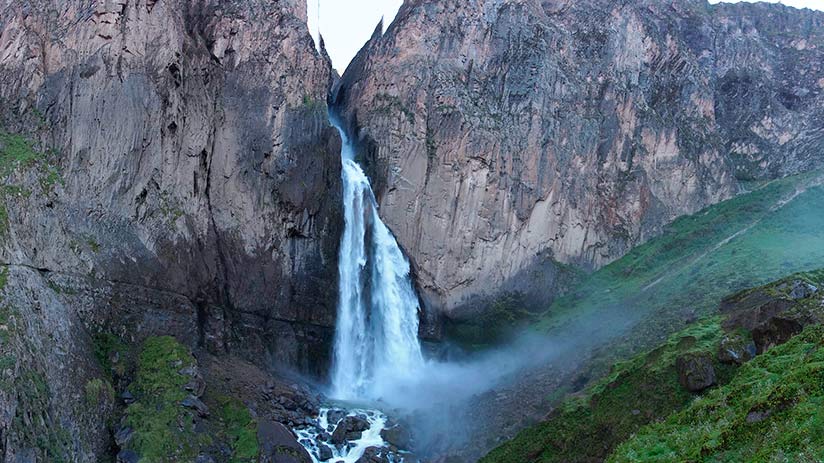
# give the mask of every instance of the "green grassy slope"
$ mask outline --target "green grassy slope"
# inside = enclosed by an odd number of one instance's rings
[[[680,461],[703,462],[820,462],[824,457],[824,325],[809,326],[804,332],[783,345],[773,348],[742,367],[730,383],[709,393],[663,422],[648,426],[619,448],[609,462],[669,462]]]
[[[693,397],[679,388],[672,360],[675,356],[694,351],[715,350],[723,334],[715,314],[722,297],[740,290],[764,284],[792,273],[820,268],[824,261],[824,189],[821,185],[821,172],[770,182],[751,192],[677,220],[662,235],[588,277],[567,295],[557,300],[539,323],[537,329],[552,333],[562,333],[571,326],[604,317],[611,312],[623,312],[641,320],[628,334],[616,340],[594,360],[596,376],[614,361],[627,358],[659,343],[663,335],[679,331],[684,325],[685,313],[711,317],[701,323],[675,335],[662,347],[615,366],[608,376],[565,402],[549,420],[524,430],[514,439],[491,452],[483,462],[576,461],[601,461],[617,445],[646,423],[661,419],[687,405]],[[722,383],[732,373],[724,366],[716,365]],[[606,323],[601,327],[593,327],[591,335],[596,337],[611,328]],[[562,397],[563,393],[548,391],[554,397]]]
[[[614,365],[610,374],[579,393],[569,397],[543,422],[523,431],[511,441],[490,452],[481,462],[586,462],[610,460],[618,462],[714,461],[723,462],[758,461],[820,461],[824,447],[824,433],[819,432],[824,418],[824,383],[822,379],[824,332],[820,324],[824,317],[824,293],[820,292],[797,300],[789,294],[795,283],[803,281],[824,290],[824,269],[790,276],[764,286],[743,291],[725,299],[729,309],[724,316],[715,316],[694,324],[670,337],[668,341],[651,351]],[[781,319],[796,320],[809,325],[805,331],[785,345],[772,349],[743,366],[722,363],[718,356],[723,340],[740,340],[743,346],[752,335],[737,322],[751,318],[739,315],[753,313],[748,294],[756,294],[763,305],[781,300],[787,303]],[[698,400],[680,385],[675,359],[685,356],[703,356],[712,359],[719,387],[711,390]],[[772,314],[759,311],[758,319],[767,320]]]
[[[667,227],[663,235],[633,250],[624,257],[594,273],[567,295],[558,299],[539,323],[545,331],[560,328],[583,315],[616,306],[631,304],[633,310],[671,310],[689,308],[705,314],[714,309],[721,297],[734,291],[766,283],[791,273],[819,268],[824,258],[824,192],[822,171],[770,182],[751,192],[707,208],[693,215],[680,218]]]

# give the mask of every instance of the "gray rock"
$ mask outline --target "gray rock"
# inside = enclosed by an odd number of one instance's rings
[[[680,384],[687,390],[691,392],[700,392],[712,386],[716,383],[716,376],[711,355],[704,353],[682,355],[676,359],[676,367],[678,374]]]
[[[797,280],[792,282],[792,288],[789,293],[789,297],[794,300],[805,299],[814,295],[818,292],[818,288],[815,286],[803,281]]]
[[[320,461],[325,461],[329,460],[333,457],[333,453],[332,451],[328,446],[324,445],[320,445],[318,449],[319,451],[319,457]]]
[[[209,416],[209,410],[208,406],[204,403],[197,397],[193,395],[189,395],[180,403],[184,407],[195,410],[199,416],[204,418]]]
[[[299,443],[289,429],[281,424],[264,419],[259,422],[258,427],[258,439],[261,451],[260,455],[260,463],[312,463],[311,457],[304,447]]]
[[[332,433],[331,442],[339,447],[349,441],[360,439],[363,431],[369,429],[369,422],[364,418],[360,416],[345,416]]]
[[[718,360],[723,363],[728,364],[735,364],[740,365],[754,358],[757,353],[755,344],[752,340],[748,339],[737,333],[734,333],[725,335],[720,344],[718,354]]]
[[[121,450],[117,455],[117,463],[138,463],[141,457],[135,452],[131,450]]]

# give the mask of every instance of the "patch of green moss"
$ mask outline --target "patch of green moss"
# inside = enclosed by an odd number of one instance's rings
[[[257,461],[259,450],[257,439],[257,424],[246,406],[238,400],[226,397],[211,399],[207,395],[202,399],[211,405],[212,416],[207,419],[197,417],[192,410],[182,406],[183,401],[189,394],[183,386],[192,378],[181,372],[196,365],[194,358],[187,348],[171,337],[147,338],[139,356],[135,380],[129,388],[138,400],[126,408],[126,420],[135,432],[129,447],[141,456],[141,462],[170,461],[193,461],[199,453],[217,453],[222,444],[233,449],[228,461],[240,463]],[[201,422],[197,430],[193,424],[197,421]]]
[[[494,450],[481,460],[485,463],[502,462],[582,462],[603,460],[608,452],[643,426],[687,405],[695,397],[680,386],[675,365],[676,358],[685,355],[711,354],[715,352],[723,335],[719,318],[712,318],[690,327],[674,335],[664,344],[655,350],[614,366],[611,373],[585,390],[570,397],[560,405],[548,420],[523,431],[512,440]],[[732,367],[715,362],[715,367],[720,383],[725,381],[732,375]]]
[[[113,402],[114,396],[114,390],[109,382],[99,378],[95,378],[87,382],[84,387],[86,404],[91,407],[96,408],[102,403],[109,403]]]
[[[129,350],[128,346],[117,336],[111,333],[105,332],[98,332],[93,337],[93,347],[95,356],[103,370],[112,377],[117,376],[122,378],[125,374],[128,366],[127,361]]]
[[[16,134],[11,134],[4,131],[0,130],[0,175],[5,175],[9,173],[19,166],[29,166],[34,164],[42,155],[34,150],[29,141],[23,136]]]
[[[231,462],[235,463],[256,462],[259,454],[259,445],[257,437],[257,423],[252,417],[248,409],[243,403],[236,399],[221,395],[218,400],[219,419],[225,429],[224,433],[228,438],[234,452]]]
[[[741,367],[730,383],[707,394],[683,410],[672,415],[663,422],[649,425],[619,447],[608,461],[615,462],[661,462],[684,461],[704,462],[779,461],[820,461],[824,456],[824,326],[811,326],[785,344],[773,348]]]
[[[95,253],[99,253],[101,248],[101,246],[99,242],[97,242],[95,238],[90,236],[86,236],[86,242],[90,249]]]
[[[183,386],[187,381],[187,377],[179,371],[194,364],[194,360],[187,348],[170,336],[149,338],[145,341],[138,360],[136,379],[129,388],[138,400],[127,408],[126,413],[127,422],[134,430],[134,437],[131,446],[141,457],[143,462],[164,461],[191,461],[196,455],[196,445],[192,423],[187,411],[181,407],[180,403],[186,395]]]
[[[8,281],[8,267],[6,266],[1,266],[0,269],[0,291],[4,290],[6,285]]]

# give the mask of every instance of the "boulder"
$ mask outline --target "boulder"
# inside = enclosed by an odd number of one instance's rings
[[[182,406],[191,409],[195,410],[199,416],[204,418],[209,416],[209,410],[207,405],[200,400],[197,396],[193,395],[188,395],[181,403]]]
[[[716,383],[716,376],[713,364],[712,357],[707,353],[700,353],[696,354],[686,354],[677,358],[676,365],[680,384],[687,390],[691,392],[700,392],[710,387]]]
[[[819,292],[817,287],[806,282],[801,280],[794,280],[792,283],[792,287],[789,293],[789,297],[794,300],[805,299]]]
[[[727,335],[723,338],[719,347],[718,356],[719,361],[726,364],[735,364],[740,365],[754,358],[757,353],[755,343],[751,340],[738,333],[732,333]]]
[[[390,451],[388,449],[379,447],[368,447],[363,454],[355,463],[391,463],[390,455]]]
[[[406,449],[410,448],[411,441],[411,437],[408,429],[400,424],[393,424],[395,425],[383,429],[380,434],[384,441],[389,444],[400,449]]]
[[[258,439],[260,447],[260,463],[312,463],[312,459],[308,452],[297,440],[290,430],[280,423],[273,422],[268,420],[260,420],[258,427]]]
[[[766,352],[770,348],[785,343],[793,336],[800,333],[803,329],[803,325],[798,321],[792,319],[781,317],[772,317],[755,328],[752,333],[756,348],[759,354]]]
[[[319,445],[318,449],[319,459],[321,461],[325,461],[330,460],[333,456],[332,450],[326,445]]]
[[[140,456],[132,450],[121,450],[117,455],[117,463],[136,463],[140,460]]]
[[[346,416],[338,425],[332,434],[331,442],[336,445],[342,445],[349,441],[360,439],[364,430],[368,430],[370,426],[368,421],[363,416]]]

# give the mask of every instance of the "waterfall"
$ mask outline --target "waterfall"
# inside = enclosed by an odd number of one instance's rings
[[[339,123],[332,116],[331,121],[342,137],[342,176],[345,225],[339,253],[339,295],[332,375],[332,394],[335,398],[347,400],[378,399],[418,373],[424,363],[418,338],[418,314],[419,302],[410,277],[410,266],[392,234],[380,218],[376,201],[367,177],[355,160],[353,145]]]

